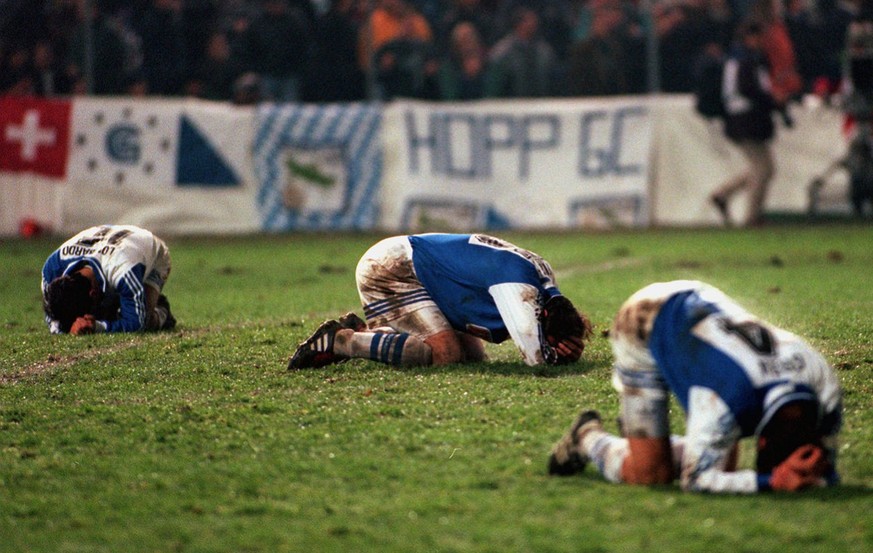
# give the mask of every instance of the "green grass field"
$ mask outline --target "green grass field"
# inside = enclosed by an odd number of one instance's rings
[[[285,366],[291,352],[323,319],[360,309],[354,284],[354,265],[377,235],[292,235],[231,238],[168,238],[174,269],[165,289],[180,324],[175,332],[142,335],[50,336],[43,325],[39,291],[39,268],[63,237],[33,241],[4,240],[0,245],[0,353],[0,551],[111,552],[455,551],[460,552],[754,551],[870,552],[873,543],[873,226],[785,226],[750,231],[694,230],[580,234],[509,233],[500,235],[551,260],[563,292],[592,317],[598,334],[580,365],[528,369],[510,343],[487,348],[492,361],[477,365],[401,370],[359,360],[321,370],[288,373]],[[711,496],[682,493],[676,486],[652,488],[608,485],[589,467],[582,476],[560,479],[545,475],[547,453],[581,408],[599,408],[613,431],[618,402],[609,384],[611,353],[602,332],[625,297],[647,283],[678,278],[702,279],[721,288],[753,312],[806,337],[835,365],[845,390],[845,421],[840,454],[841,487],[795,495]],[[683,416],[674,408],[675,431],[683,430]]]

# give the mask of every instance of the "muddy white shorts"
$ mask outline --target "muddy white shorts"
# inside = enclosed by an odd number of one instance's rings
[[[412,259],[412,248],[407,236],[396,236],[381,240],[364,253],[356,268],[356,283],[369,328],[389,327],[398,332],[405,332],[424,339],[443,331],[452,330],[451,325],[416,276]]]

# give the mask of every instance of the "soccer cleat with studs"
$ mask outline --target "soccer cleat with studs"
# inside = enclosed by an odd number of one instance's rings
[[[321,324],[309,338],[300,344],[291,358],[288,365],[288,370],[295,370],[309,368],[318,368],[347,360],[348,357],[335,354],[333,350],[336,333],[344,328],[338,320],[328,320]]]
[[[589,430],[602,428],[602,421],[598,411],[588,410],[579,415],[567,433],[555,444],[549,457],[548,466],[549,475],[569,476],[583,471],[588,461],[588,457],[579,452],[579,448],[582,438]]]

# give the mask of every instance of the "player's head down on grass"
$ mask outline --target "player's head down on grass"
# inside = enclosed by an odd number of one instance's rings
[[[557,352],[556,364],[562,364],[574,362],[579,360],[587,342],[592,338],[592,325],[587,316],[576,308],[569,299],[562,295],[551,297],[546,301],[542,311],[541,320],[543,334],[548,342]]]
[[[498,343],[512,339],[527,365],[574,363],[579,360],[591,335],[591,322],[560,291],[551,265],[541,256],[499,238],[482,234],[432,234],[388,237],[369,247],[356,266],[356,283],[368,327],[358,330],[345,328],[337,321],[326,321],[296,349],[289,363],[289,369],[314,368],[351,358],[364,358],[392,365],[414,366],[477,362],[485,359],[484,343]]]
[[[797,336],[755,317],[717,289],[700,281],[679,280],[648,285],[631,296],[620,308],[609,335],[614,354],[613,385],[619,393],[621,413],[619,436],[606,432],[597,412],[584,412],[553,449],[549,461],[549,473],[563,476],[580,471],[590,458],[608,481],[634,484],[667,484],[678,478],[683,488],[690,491],[745,493],[774,490],[789,491],[832,485],[840,480],[836,471],[837,441],[842,415],[841,389],[835,372],[822,355]],[[737,470],[739,439],[755,436],[758,446],[756,470]],[[687,429],[684,437],[670,433],[669,401],[674,396],[686,413]]]
[[[839,416],[838,412],[825,413],[818,401],[808,393],[789,398],[774,409],[772,415],[765,414],[768,419],[762,422],[761,428],[757,433],[756,451],[756,471],[761,474],[771,473],[797,451],[802,449],[807,450],[811,448],[824,452],[833,448],[833,427],[840,422],[834,419]],[[821,462],[809,463],[815,477],[823,478],[835,468],[832,464],[834,460],[821,455]]]
[[[168,302],[162,291],[171,269],[169,250],[163,240],[146,229],[130,225],[100,225],[85,229],[70,238],[47,257],[42,270],[43,305],[49,330],[53,333],[90,334],[97,332],[129,332],[145,330],[168,330],[175,327],[175,318],[170,314]]]
[[[76,319],[87,314],[92,314],[99,303],[101,295],[99,289],[93,286],[92,281],[79,271],[61,276],[51,281],[46,287],[43,306],[46,315],[51,319],[58,320],[61,332],[68,333]]]

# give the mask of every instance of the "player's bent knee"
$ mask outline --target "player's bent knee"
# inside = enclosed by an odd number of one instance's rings
[[[487,360],[483,341],[477,337],[462,333],[458,333],[458,335],[461,346],[463,361],[468,362],[481,362]]]
[[[456,333],[452,330],[437,333],[424,341],[431,348],[432,362],[433,365],[441,365],[461,362],[463,359],[463,350]]]

